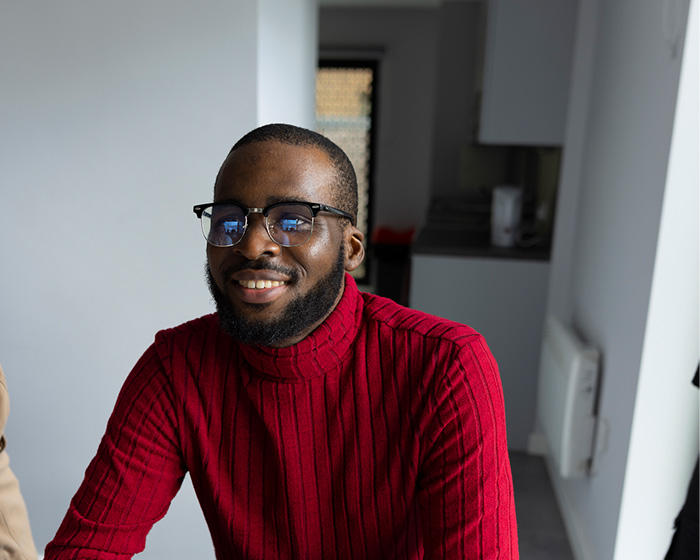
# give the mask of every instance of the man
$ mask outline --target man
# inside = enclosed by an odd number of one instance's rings
[[[401,307],[390,300],[359,292],[349,274],[363,260],[363,235],[355,226],[357,194],[355,174],[344,152],[321,135],[289,125],[269,125],[252,131],[235,145],[221,167],[215,183],[214,203],[196,206],[207,239],[208,281],[218,312],[159,333],[125,383],[96,456],[54,540],[47,547],[46,558],[128,558],[143,549],[149,529],[164,513],[188,471],[213,538],[217,558],[508,559],[518,558],[512,482],[507,452],[502,392],[495,363],[482,337],[470,328]]]

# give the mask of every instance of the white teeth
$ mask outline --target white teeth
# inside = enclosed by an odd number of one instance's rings
[[[239,281],[239,284],[244,287],[250,289],[264,289],[268,288],[279,287],[285,283],[280,281],[260,280],[251,280],[249,281]]]

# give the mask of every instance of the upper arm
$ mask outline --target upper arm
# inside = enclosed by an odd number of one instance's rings
[[[442,363],[444,371],[433,395],[431,417],[426,447],[422,457],[419,495],[426,558],[518,559],[513,490],[507,448],[503,396],[496,363],[482,338],[475,335],[469,344],[452,348]]]

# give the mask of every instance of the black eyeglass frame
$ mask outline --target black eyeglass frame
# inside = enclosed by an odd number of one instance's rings
[[[271,240],[283,247],[289,247],[300,246],[309,241],[308,240],[298,245],[284,245],[275,240],[270,231],[267,220],[270,211],[276,207],[292,205],[302,205],[307,207],[311,211],[312,217],[312,222],[311,231],[309,235],[309,240],[313,232],[313,221],[316,217],[322,211],[341,216],[350,220],[351,224],[355,224],[354,218],[351,214],[339,209],[323,204],[304,201],[290,200],[269,205],[263,208],[253,207],[247,208],[235,203],[221,202],[215,202],[196,205],[193,207],[193,211],[201,222],[203,213],[207,208],[211,208],[219,206],[233,206],[238,208],[243,211],[245,220],[244,224],[243,233],[235,243],[223,246],[213,245],[219,247],[229,247],[234,246],[240,242],[244,237],[248,227],[248,217],[250,214],[257,213],[263,214],[265,221],[265,228]],[[201,231],[209,244],[208,236],[204,234],[204,230]]]

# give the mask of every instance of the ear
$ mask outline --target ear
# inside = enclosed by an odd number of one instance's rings
[[[346,257],[345,260],[345,270],[348,272],[355,270],[361,263],[364,260],[365,252],[363,244],[364,234],[354,226],[348,225],[344,230],[345,238]]]

